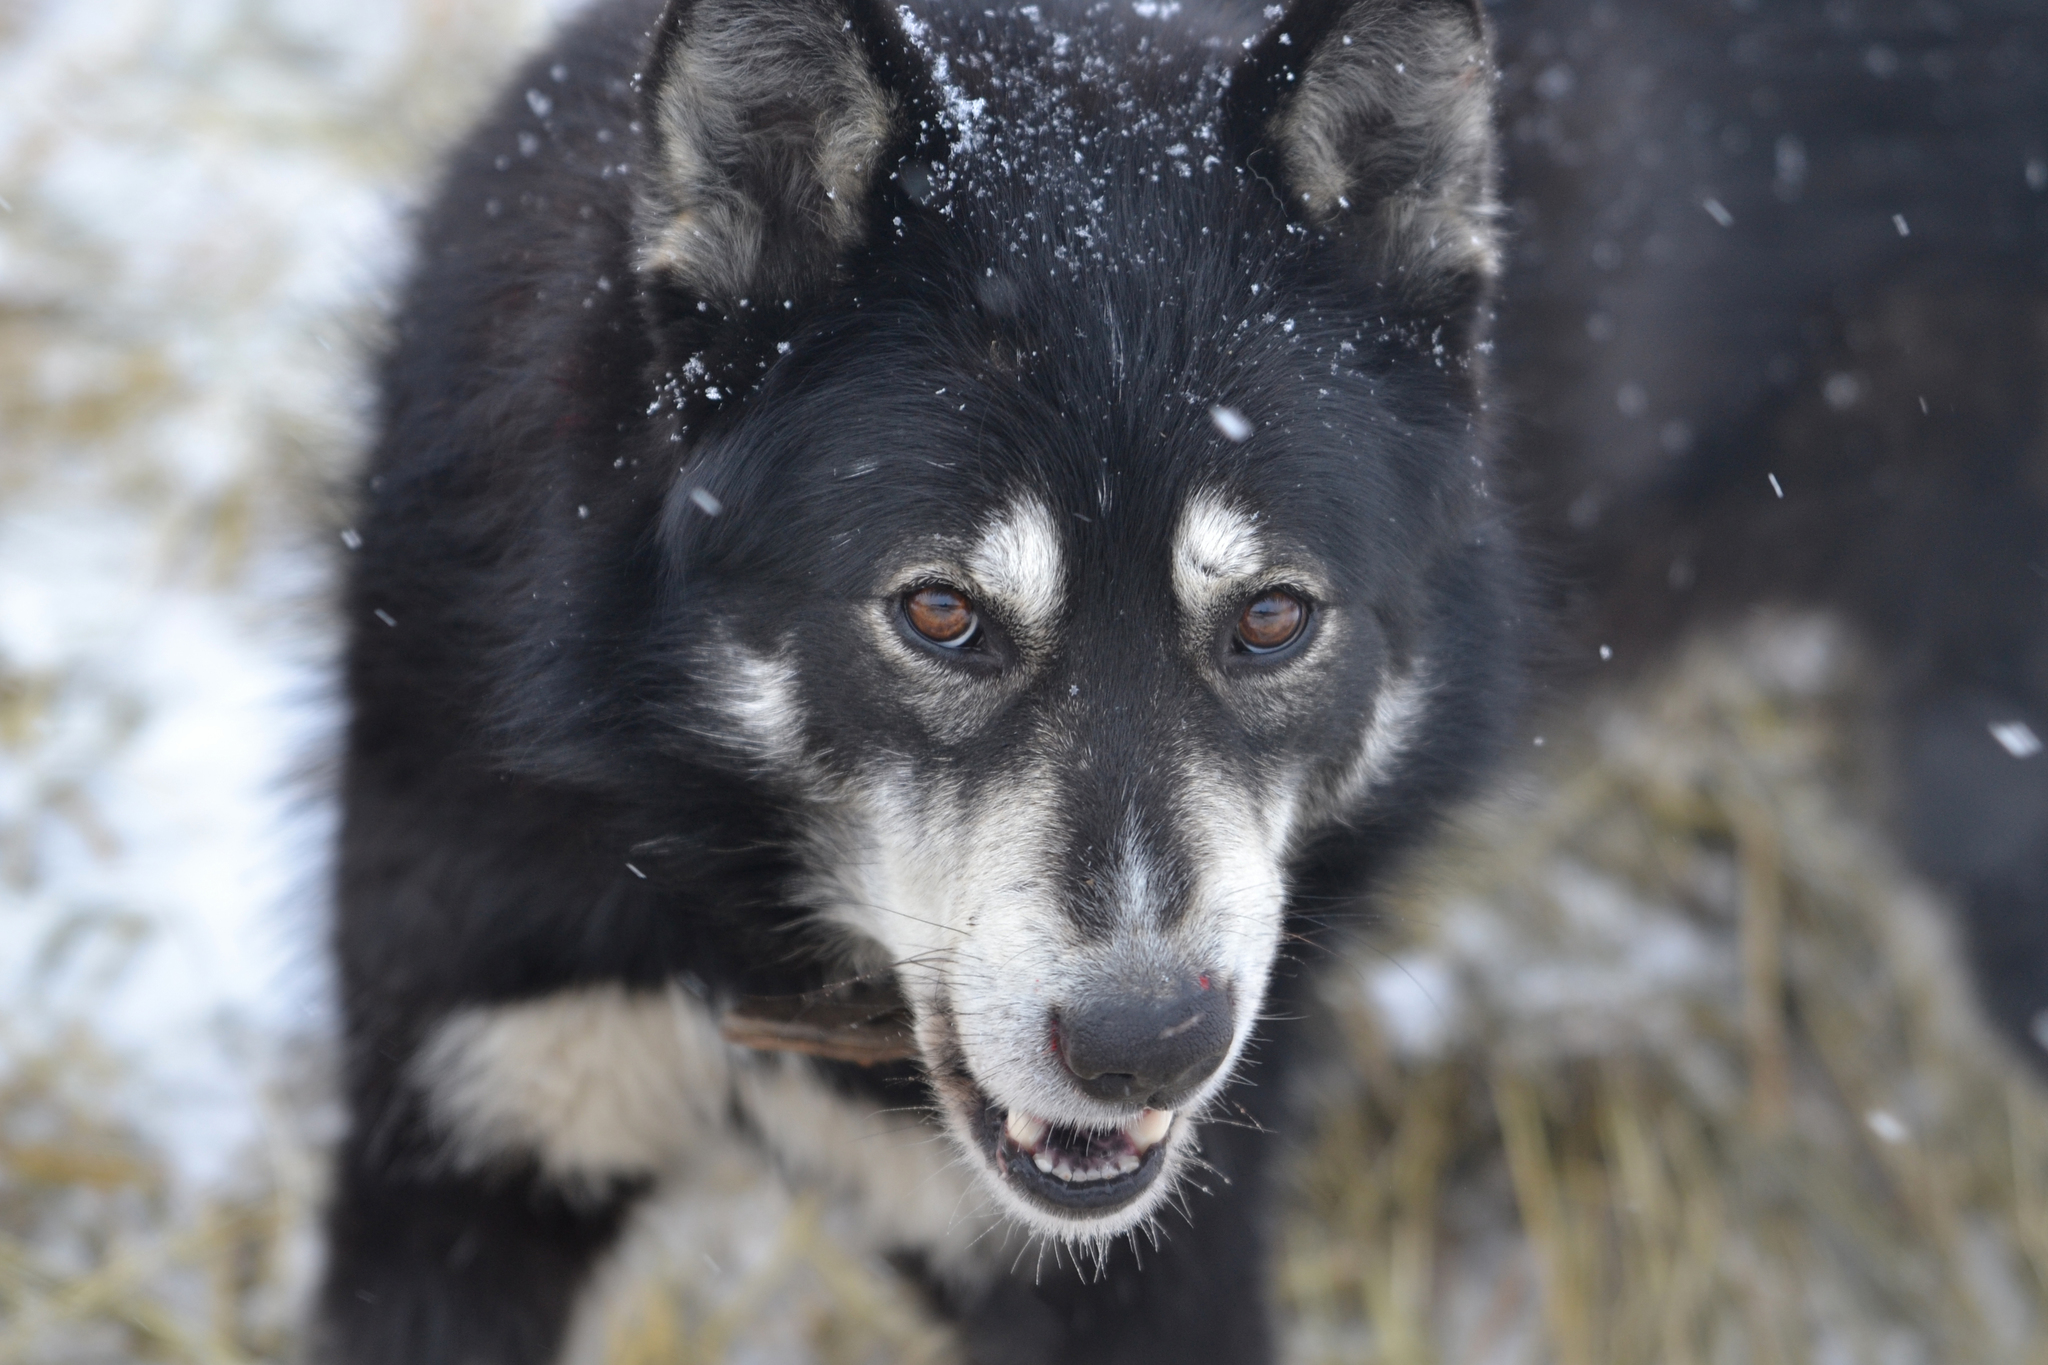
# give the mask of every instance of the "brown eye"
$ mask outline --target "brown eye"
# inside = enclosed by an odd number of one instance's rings
[[[927,587],[912,592],[904,601],[904,615],[909,624],[918,634],[934,644],[955,648],[965,645],[974,635],[977,617],[971,602],[961,593],[945,587]]]
[[[1268,653],[1286,646],[1299,636],[1308,614],[1306,605],[1297,597],[1287,591],[1275,590],[1261,595],[1246,606],[1237,624],[1237,639],[1245,649],[1255,653]]]

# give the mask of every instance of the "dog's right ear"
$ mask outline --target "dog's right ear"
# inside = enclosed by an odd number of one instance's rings
[[[881,0],[671,0],[658,28],[651,61],[640,79],[646,148],[636,204],[636,266],[649,283],[665,284],[731,315],[745,299],[792,299],[818,290],[867,231],[878,188],[903,156],[943,122],[926,62]]]

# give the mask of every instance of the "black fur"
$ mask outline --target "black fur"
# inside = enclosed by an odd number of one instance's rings
[[[2022,1034],[2048,993],[2048,757],[2021,763],[1985,740],[1986,719],[2025,719],[2048,736],[2048,460],[2039,405],[2048,395],[2048,214],[2043,23],[2020,3],[1627,7],[1554,0],[1500,6],[1510,263],[1489,380],[1490,245],[1450,259],[1391,236],[1376,208],[1441,184],[1490,233],[1492,161],[1393,163],[1382,124],[1354,119],[1335,141],[1371,173],[1344,212],[1297,202],[1280,118],[1318,51],[1364,18],[1474,36],[1481,20],[1463,0],[1307,0],[1274,25],[1229,9],[1142,20],[1125,5],[933,13],[920,43],[879,0],[788,0],[838,17],[886,110],[853,229],[837,228],[805,141],[822,118],[803,82],[718,152],[722,191],[772,209],[757,259],[647,260],[648,223],[683,202],[648,189],[671,133],[655,115],[661,72],[707,8],[743,15],[755,0],[606,0],[529,66],[448,171],[397,326],[348,591],[350,727],[337,920],[352,1115],[332,1215],[321,1350],[339,1362],[544,1361],[646,1179],[563,1191],[529,1165],[457,1172],[409,1077],[419,1046],[449,1012],[603,982],[686,987],[711,1002],[812,988],[845,968],[799,892],[803,825],[785,775],[730,742],[707,649],[791,647],[807,679],[804,743],[829,765],[908,750],[972,787],[1056,712],[1095,765],[1066,774],[1064,910],[1087,926],[1103,834],[1133,810],[1172,849],[1154,756],[1201,739],[1222,762],[1259,770],[1342,751],[1391,668],[1429,660],[1428,724],[1386,781],[1297,852],[1294,904],[1352,903],[1515,733],[1529,612],[1492,448],[1512,407],[1514,499],[1565,589],[1564,629],[1639,657],[1681,622],[1778,596],[1841,605],[1890,651],[1903,740],[1905,837],[1964,897],[1993,1007]],[[850,608],[899,538],[981,517],[1023,487],[1063,514],[1083,572],[1062,647],[972,740],[938,745],[892,695]],[[1219,1125],[1203,1141],[1219,1178],[1141,1269],[1119,1242],[1102,1277],[1003,1280],[980,1298],[934,1283],[979,1361],[1265,1361],[1263,1133]],[[1223,485],[1334,567],[1337,599],[1361,621],[1311,711],[1273,724],[1232,711],[1175,660],[1165,559],[1186,491]],[[1289,1038],[1276,1021],[1259,1045],[1259,1083],[1231,1096],[1277,1129]],[[899,1104],[923,1093],[916,1070],[819,1066],[823,1082]],[[1219,434],[1210,406],[1234,407],[1255,426],[1242,446]],[[1855,405],[1828,406],[1830,374],[1861,384]],[[1028,647],[992,629],[987,668]],[[1299,981],[1283,970],[1270,1013],[1284,1020]]]

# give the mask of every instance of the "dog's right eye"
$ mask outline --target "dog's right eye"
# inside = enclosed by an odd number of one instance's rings
[[[1254,654],[1275,654],[1300,637],[1309,615],[1309,609],[1300,598],[1288,591],[1276,589],[1263,594],[1244,607],[1235,631],[1238,647]]]
[[[975,637],[978,616],[970,600],[962,593],[946,587],[925,587],[912,592],[904,599],[903,610],[906,621],[917,634],[931,643],[946,648],[961,648]]]

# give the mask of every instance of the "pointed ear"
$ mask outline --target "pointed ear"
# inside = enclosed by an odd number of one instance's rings
[[[637,264],[642,274],[731,313],[743,298],[795,297],[820,287],[867,231],[878,186],[915,143],[918,126],[938,127],[928,70],[888,9],[876,0],[672,0],[660,23],[650,64],[641,77],[645,155],[637,201]]]
[[[1388,286],[1425,307],[1457,309],[1477,302],[1499,269],[1490,42],[1476,0],[1298,0],[1255,46],[1233,75],[1224,125],[1245,165],[1275,184],[1299,219],[1349,244]]]

